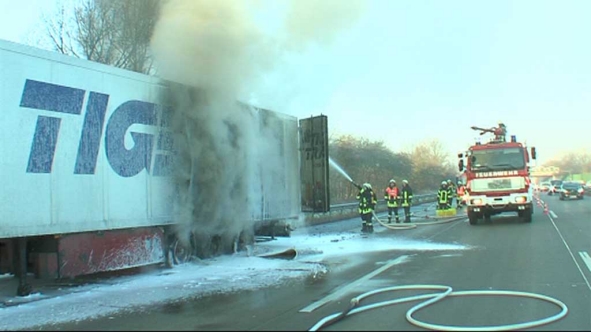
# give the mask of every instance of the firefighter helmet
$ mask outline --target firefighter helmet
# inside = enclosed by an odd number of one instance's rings
[[[403,181],[404,184],[408,184],[408,182],[406,179],[404,180]]]
[[[390,182],[388,183],[392,184],[396,184],[396,181],[393,179],[392,179],[388,181]]]
[[[448,183],[446,181],[441,181],[443,182],[440,184],[445,185]]]
[[[367,189],[372,189],[372,187],[370,183],[365,183],[364,182],[363,187]]]

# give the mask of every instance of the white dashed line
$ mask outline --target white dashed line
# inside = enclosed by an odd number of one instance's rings
[[[358,287],[366,283],[370,279],[395,265],[403,262],[409,257],[404,255],[390,261],[385,265],[378,269],[362,277],[351,283],[342,286],[329,295],[320,300],[317,301],[304,308],[299,311],[300,312],[310,313],[329,302],[336,300],[349,293]]]
[[[583,261],[589,270],[590,272],[591,270],[591,258],[587,252],[581,251],[583,252],[579,252],[579,254],[581,257]]]
[[[591,284],[587,278],[586,277],[581,267],[576,259],[570,247],[564,238],[562,234],[551,216],[548,216],[553,226],[557,232],[566,248],[571,257],[580,273],[588,288],[591,290]],[[584,262],[587,264],[587,261]]]

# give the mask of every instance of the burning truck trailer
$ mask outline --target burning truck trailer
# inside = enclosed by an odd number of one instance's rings
[[[173,256],[211,256],[238,249],[238,245],[254,241],[253,235],[271,224],[288,224],[303,211],[302,202],[311,201],[301,191],[313,183],[326,192],[312,192],[312,200],[325,203],[313,211],[328,210],[327,179],[323,176],[313,178],[315,173],[328,174],[328,154],[300,162],[309,147],[318,142],[301,140],[308,147],[300,148],[301,129],[294,117],[234,102],[221,106],[209,102],[198,89],[109,66],[5,41],[0,41],[0,103],[3,112],[0,145],[2,156],[0,170],[4,177],[3,189],[0,194],[3,207],[0,211],[0,273],[13,273],[19,280],[17,295],[27,295],[32,291],[26,275],[32,272],[36,278],[60,279],[170,262]],[[318,121],[313,118],[300,120],[301,125]],[[307,131],[327,138],[326,132]]]
[[[469,147],[465,153],[458,154],[459,159],[458,166],[462,178],[466,184],[466,193],[464,198],[467,208],[467,214],[471,225],[477,224],[479,219],[483,219],[487,222],[491,222],[491,216],[503,213],[515,213],[526,222],[531,222],[533,213],[533,188],[530,177],[530,162],[536,159],[536,151],[533,146],[529,151],[525,144],[518,142],[516,136],[512,135],[510,141],[506,141],[506,126],[500,122],[498,127],[488,128],[471,127],[475,130],[480,131],[480,136],[490,132],[494,136],[487,142],[483,144],[479,142]]]

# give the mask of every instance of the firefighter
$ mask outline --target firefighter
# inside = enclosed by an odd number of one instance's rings
[[[495,141],[501,142],[505,142],[506,140],[506,131],[507,133],[506,127],[503,123],[499,121],[498,126],[499,127],[494,128]]]
[[[391,223],[392,219],[392,212],[394,212],[396,224],[400,222],[399,219],[398,206],[400,197],[399,192],[399,188],[398,188],[395,180],[391,179],[388,186],[385,190],[384,198],[387,204],[388,212],[388,223]]]
[[[362,222],[362,233],[373,233],[373,228],[372,219],[373,211],[377,202],[377,198],[370,183],[364,183],[361,188],[357,196],[357,200],[359,201],[359,212]]]
[[[412,204],[412,196],[413,198],[412,189],[407,180],[403,180],[403,184],[400,195],[400,201],[402,208],[403,206],[405,217],[405,223],[409,223],[411,222],[411,218],[410,208]]]
[[[456,208],[461,208],[463,205],[463,198],[465,194],[465,187],[462,182],[458,182],[457,193],[457,199],[456,197],[457,203]]]
[[[449,208],[448,202],[448,194],[449,196],[448,186],[446,181],[442,181],[439,189],[437,194],[438,200],[438,204],[437,209],[440,210],[445,210]]]
[[[450,179],[447,180],[448,199],[448,206],[451,207],[453,206],[453,198],[454,198],[456,194],[456,190],[454,185]]]

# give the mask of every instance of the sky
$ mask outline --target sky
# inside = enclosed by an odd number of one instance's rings
[[[509,134],[537,149],[538,164],[542,164],[563,153],[588,149],[591,144],[588,122],[591,103],[591,46],[588,39],[591,23],[586,17],[591,10],[591,2],[585,0],[547,1],[532,0],[464,1],[405,1],[371,0],[355,2],[354,15],[344,15],[333,6],[345,6],[353,1],[330,2],[325,0],[326,4],[319,15],[307,15],[300,24],[320,35],[328,30],[316,21],[330,21],[332,34],[325,38],[312,38],[305,46],[283,53],[282,58],[249,92],[250,101],[260,106],[301,118],[322,114],[328,116],[330,136],[349,135],[382,141],[394,151],[403,151],[428,139],[439,139],[454,161],[456,154],[467,149],[479,135],[470,126],[489,128],[501,121],[506,125]],[[0,0],[0,38],[22,43],[31,42],[39,33],[41,13],[51,10],[57,0]],[[260,13],[261,28],[271,36],[281,36],[282,21],[286,16],[277,15],[280,9],[272,8]],[[328,4],[335,8],[334,14]]]
[[[371,238],[372,246],[367,246],[368,239],[362,238],[358,231],[358,223],[354,222],[354,231],[337,231],[343,225],[329,224],[295,229],[289,237],[278,237],[275,241],[258,242],[247,251],[175,266],[169,270],[153,270],[138,275],[128,276],[64,290],[59,295],[38,291],[26,297],[8,299],[13,305],[0,309],[0,330],[28,330],[36,326],[86,320],[91,318],[110,317],[124,308],[129,309],[197,298],[213,294],[220,294],[273,287],[289,281],[295,281],[312,276],[322,276],[328,272],[325,262],[334,259],[338,260],[340,268],[345,269],[356,264],[355,260],[363,257],[365,253],[391,251],[394,258],[399,256],[392,268],[411,261],[414,253],[429,251],[441,252],[445,254],[457,254],[462,251],[474,249],[455,243],[444,243],[407,239],[402,231],[387,237]],[[282,251],[291,248],[296,249],[297,255],[293,260],[264,258],[260,255]],[[382,227],[377,227],[375,233],[390,232]],[[0,275],[0,283],[6,278],[12,278],[12,275]],[[400,257],[400,251],[406,254]]]

